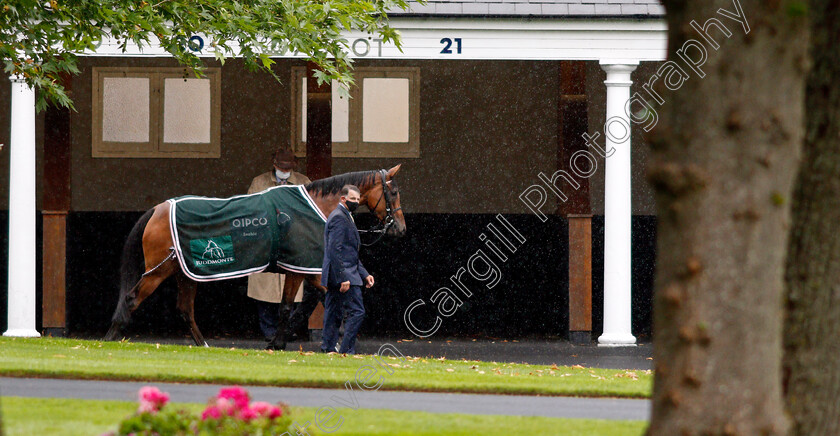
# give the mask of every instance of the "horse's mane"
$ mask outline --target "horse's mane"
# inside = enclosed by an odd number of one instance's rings
[[[361,171],[342,174],[314,181],[304,186],[306,190],[317,194],[326,195],[339,193],[342,187],[349,184],[355,185],[361,189],[373,184],[376,180],[377,170],[371,170],[369,171]]]

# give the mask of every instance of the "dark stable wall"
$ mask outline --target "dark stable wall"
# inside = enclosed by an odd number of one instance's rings
[[[474,293],[453,316],[445,319],[435,337],[452,336],[499,338],[536,337],[566,337],[568,326],[567,258],[567,222],[554,215],[545,223],[531,215],[504,215],[527,240],[504,262],[496,260],[502,279],[492,290],[469,277],[463,281]],[[414,319],[419,326],[431,325],[434,306],[430,301],[431,295],[442,286],[453,288],[449,280],[478,248],[490,254],[478,236],[497,218],[491,214],[407,214],[409,232],[401,239],[387,239],[362,251],[362,261],[377,279],[377,285],[364,293],[367,316],[361,333],[366,336],[393,335],[407,338],[411,336],[403,321],[404,310],[415,300],[422,299],[430,304],[416,311]],[[107,330],[117,299],[121,244],[101,244],[102,240],[119,240],[127,234],[141,213],[137,212],[79,212],[71,214],[68,224],[68,327],[73,335],[99,337]],[[245,295],[246,279],[200,283],[196,303],[197,323],[207,337],[259,337],[255,306]],[[655,248],[655,217],[636,216],[633,221],[633,331],[642,341],[650,338],[650,306]],[[173,280],[168,280],[136,311],[126,335],[157,335],[187,337],[189,332],[175,308],[176,288]],[[603,289],[603,216],[596,216],[593,221],[593,338],[602,331]],[[358,221],[362,229],[372,224],[372,217],[362,215]],[[0,290],[0,305],[5,303],[5,296]],[[0,268],[1,280],[6,269]]]

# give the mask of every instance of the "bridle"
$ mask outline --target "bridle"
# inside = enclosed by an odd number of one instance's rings
[[[393,208],[390,196],[396,194],[391,192],[387,185],[386,177],[387,173],[383,168],[378,172],[382,180],[382,194],[374,207],[369,210],[373,215],[384,198],[385,203],[386,215],[385,219],[369,230],[359,230],[360,233],[380,233],[380,235],[372,242],[368,244],[362,243],[360,244],[364,246],[371,246],[380,241],[395,222],[394,214],[401,209],[401,207]]]

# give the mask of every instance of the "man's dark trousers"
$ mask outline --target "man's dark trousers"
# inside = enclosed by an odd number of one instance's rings
[[[254,300],[257,306],[259,322],[260,328],[266,340],[270,341],[275,335],[280,321],[281,305],[280,303],[274,303],[257,300]]]
[[[336,351],[332,349],[324,349],[325,346],[333,348],[338,339],[338,332],[342,319],[346,315],[344,338],[339,348],[340,353],[355,354],[356,337],[365,315],[361,286],[351,285],[348,291],[342,293],[336,288],[330,288],[325,295],[325,314],[323,334],[322,351],[327,352]]]

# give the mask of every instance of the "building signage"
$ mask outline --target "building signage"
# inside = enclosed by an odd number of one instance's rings
[[[640,61],[657,61],[666,59],[667,27],[663,21],[585,21],[464,20],[441,19],[431,20],[392,19],[391,24],[401,33],[402,49],[373,35],[356,32],[345,33],[349,57],[369,59],[450,59],[493,60],[574,60],[630,59]],[[123,51],[118,40],[103,41],[96,51],[84,54],[99,56],[171,56],[157,45],[141,49],[131,44]],[[212,46],[205,35],[192,35],[181,42],[200,57],[214,57]],[[274,57],[297,58],[302,54],[273,49],[267,43],[266,53]]]

